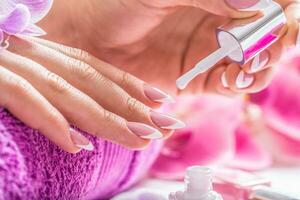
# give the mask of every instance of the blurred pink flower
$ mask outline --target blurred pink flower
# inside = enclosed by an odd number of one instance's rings
[[[268,88],[261,92],[252,96],[251,100],[260,107],[266,130],[264,135],[260,135],[266,146],[273,155],[275,161],[280,164],[300,164],[300,93],[298,92],[300,87],[300,51],[296,49],[289,51],[284,58],[279,64],[279,70],[273,82]]]
[[[272,160],[270,155],[269,153],[258,140],[252,132],[252,130],[253,129],[249,128],[249,125],[245,123],[241,123],[239,127],[235,130],[235,152],[234,157],[229,161],[231,162],[226,163],[226,167],[230,167],[235,168],[251,171],[263,169],[270,166],[272,164]]]
[[[212,96],[209,95],[196,98],[184,98],[179,99],[177,104],[167,109],[172,110],[176,110],[176,114],[183,117],[187,123],[187,128],[176,132],[171,138],[167,140],[159,158],[153,167],[152,172],[155,176],[167,179],[177,179],[182,177],[186,168],[191,165],[225,165],[237,167],[244,169],[255,169],[267,166],[271,163],[268,155],[261,147],[254,142],[249,134],[248,130],[240,126],[243,120],[244,101],[242,98],[230,99],[226,97],[218,96]]]
[[[183,97],[179,99],[178,103],[166,109],[173,111],[187,121],[187,128],[176,132],[171,138],[167,140],[159,158],[153,167],[153,175],[161,178],[172,179],[177,179],[182,177],[186,168],[191,165],[218,165],[246,170],[259,170],[270,166],[274,162],[282,164],[300,164],[300,93],[298,93],[300,86],[300,51],[294,50],[288,52],[279,64],[279,70],[270,86],[266,89],[259,93],[252,95],[247,99],[238,98],[234,99],[218,96]]]

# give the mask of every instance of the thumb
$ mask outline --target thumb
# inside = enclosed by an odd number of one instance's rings
[[[261,10],[269,5],[271,0],[206,0],[208,1],[200,0],[154,0],[150,2],[147,2],[147,4],[152,4],[152,6],[165,7],[188,6],[190,6],[200,8],[214,14],[225,16],[229,16],[233,18],[243,18],[252,16],[257,13],[257,11]],[[141,0],[144,1],[148,1],[146,0]]]

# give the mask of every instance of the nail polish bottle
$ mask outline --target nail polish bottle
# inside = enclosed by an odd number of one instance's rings
[[[187,169],[184,180],[185,184],[185,188],[184,191],[178,191],[169,195],[169,200],[223,200],[221,196],[217,193],[213,191],[212,180],[212,173],[210,169],[206,167],[196,166],[192,166]]]
[[[233,62],[243,65],[245,64],[261,52],[277,41],[280,37],[279,32],[281,31],[287,20],[284,12],[281,6],[277,3],[273,1],[270,1],[270,5],[262,10],[261,11],[261,16],[256,16],[249,19],[235,19],[220,27],[216,31],[216,38],[220,48],[208,56],[195,65],[195,67],[179,78],[176,82],[178,88],[183,89],[198,75],[206,72],[216,65],[221,59],[227,58]]]

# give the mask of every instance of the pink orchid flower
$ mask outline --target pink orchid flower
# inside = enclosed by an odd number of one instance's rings
[[[233,157],[230,161],[226,163],[226,167],[236,168],[248,171],[252,171],[264,169],[272,165],[272,158],[268,151],[263,146],[262,142],[260,142],[258,137],[256,137],[254,130],[246,123],[241,123],[235,131],[235,153]]]
[[[152,171],[155,176],[166,179],[181,178],[183,175],[186,168],[191,165],[209,165],[224,164],[233,158],[235,151],[235,130],[239,124],[243,106],[242,105],[242,99],[231,99],[220,96],[202,96],[198,98],[183,98],[178,99],[178,103],[167,109],[176,111],[176,114],[184,118],[187,123],[187,127],[184,129],[177,132],[168,140],[167,140],[160,156],[154,166]]]
[[[284,164],[300,164],[300,93],[298,92],[300,87],[300,50],[294,49],[285,54],[284,59],[279,64],[279,70],[272,84],[265,90],[255,95],[252,95],[252,101],[260,107],[266,130],[262,138],[266,147],[269,149],[277,163]]]
[[[49,11],[52,5],[53,0],[1,0],[0,3],[0,44],[4,43],[4,33],[8,35],[14,35],[19,34],[23,35],[40,36],[46,34],[43,30],[34,24],[43,18]]]
[[[261,92],[250,96],[250,99],[229,99],[225,97],[207,96],[203,96],[196,98],[181,98],[178,103],[167,109],[174,110],[187,122],[187,126],[184,130],[180,130],[167,140],[160,156],[153,167],[153,174],[161,178],[172,179],[182,178],[187,167],[191,165],[215,165],[241,169],[246,170],[258,170],[266,168],[274,164],[300,164],[300,94],[298,91],[300,87],[300,50],[291,50],[285,55],[283,60],[278,65],[279,70],[274,80],[268,88]]]
[[[262,144],[258,142],[256,137],[246,120],[246,107],[248,110],[248,101],[242,98],[230,99],[226,97],[205,95],[197,98],[180,98],[177,104],[167,108],[169,111],[176,110],[178,115],[184,118],[188,126],[184,129],[176,132],[172,137],[167,140],[161,153],[157,161],[152,168],[152,174],[157,177],[167,179],[178,179],[182,178],[187,167],[194,165],[222,166],[248,170],[256,170],[265,168],[270,166],[272,162],[271,157],[267,150],[263,148]]]

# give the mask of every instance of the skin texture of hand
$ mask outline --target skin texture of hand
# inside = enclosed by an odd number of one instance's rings
[[[256,18],[260,12],[239,11],[229,4],[222,0],[203,1],[199,0],[156,0],[152,1],[142,0],[99,0],[79,1],[71,0],[66,3],[55,1],[51,14],[41,24],[48,33],[47,38],[65,44],[87,50],[97,57],[123,69],[146,81],[175,94],[178,93],[175,82],[178,77],[193,67],[197,62],[211,53],[217,48],[215,29],[233,18]],[[299,9],[298,2],[290,0],[280,0],[279,2],[284,8],[289,19],[287,29],[282,39],[263,53],[254,71],[251,61],[243,67],[223,60],[214,69],[197,77],[183,92],[190,92],[194,93],[209,92],[227,95],[234,95],[240,93],[256,92],[264,88],[271,81],[274,63],[278,61],[285,47],[294,45],[296,40],[299,27],[295,10]],[[244,81],[238,87],[237,82],[238,78]],[[224,87],[221,76],[228,87]],[[251,0],[252,5],[258,1]],[[235,2],[231,0],[227,2]]]
[[[170,96],[129,74],[122,71],[94,57],[83,51],[40,39],[28,37],[24,38],[10,37],[8,50],[1,49],[0,57],[0,88],[1,92],[0,103],[22,121],[33,128],[38,130],[48,138],[63,149],[74,154],[81,149],[92,150],[93,146],[88,140],[75,129],[70,126],[70,124],[97,137],[111,141],[132,149],[140,149],[146,147],[152,139],[157,139],[166,137],[172,133],[174,129],[181,128],[185,125],[180,121],[167,115],[152,110],[170,99]]]
[[[170,99],[169,95],[147,84],[143,80],[176,94],[175,80],[194,65],[198,61],[216,49],[215,28],[234,18],[248,18],[252,20],[259,16],[258,12],[240,12],[230,7],[225,1],[217,0],[207,1],[193,0],[157,0],[153,1],[131,0],[94,0],[84,1],[70,0],[66,3],[61,0],[56,0],[50,14],[41,24],[48,34],[45,38],[68,45],[66,46],[36,38],[10,38],[9,50],[2,50],[0,58],[0,88],[2,92],[0,103],[29,126],[39,130],[52,141],[66,151],[74,153],[82,149],[92,149],[92,144],[69,124],[74,125],[78,128],[101,138],[135,149],[142,149],[153,139],[169,136],[173,130],[182,127],[183,122],[152,110]],[[222,61],[212,70],[196,78],[184,92],[210,92],[231,95],[239,93],[255,92],[265,87],[271,79],[274,64],[279,58],[285,47],[293,45],[298,32],[298,22],[295,10],[299,9],[298,4],[287,0],[281,0],[289,19],[287,28],[282,39],[266,51],[262,53],[258,63],[263,65],[254,72],[251,63],[241,66]],[[243,88],[237,87],[237,82],[241,78]],[[74,49],[67,46],[74,46],[79,49]],[[125,71],[112,66],[117,66]]]

